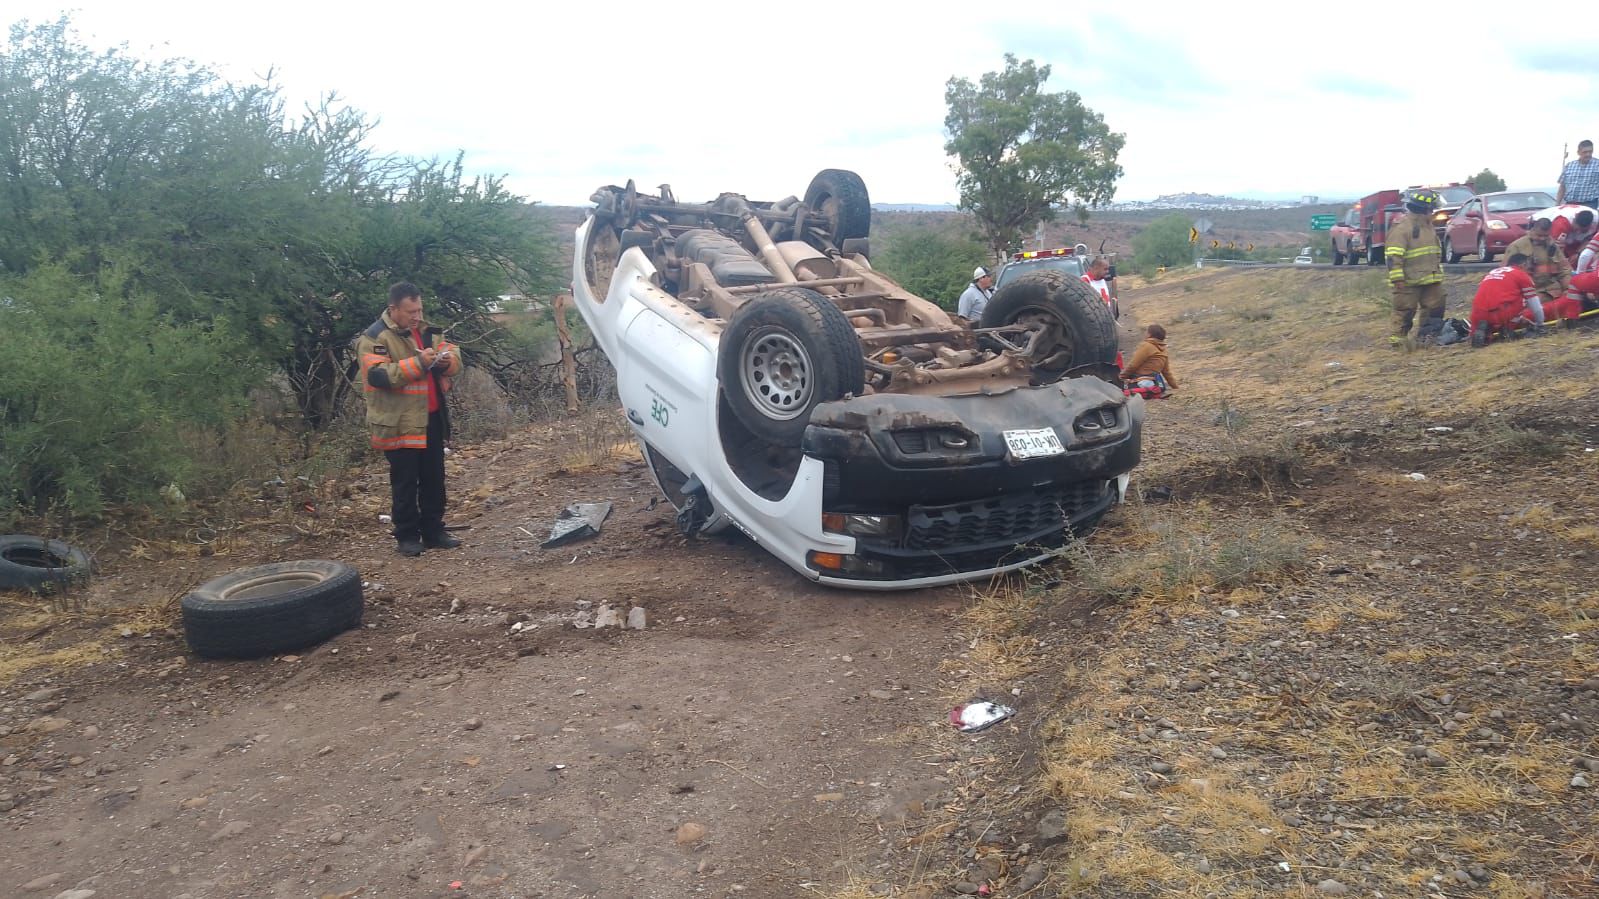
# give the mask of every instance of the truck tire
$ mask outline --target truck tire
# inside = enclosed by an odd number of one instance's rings
[[[998,290],[982,311],[980,327],[1000,327],[1026,321],[1042,322],[1048,330],[1042,360],[1034,364],[1034,379],[1044,384],[1054,381],[1077,369],[1098,368],[1102,371],[1115,368],[1117,345],[1114,322],[1110,309],[1096,292],[1079,278],[1060,271],[1043,270],[1019,277]]]
[[[1339,251],[1335,241],[1332,247],[1333,266],[1343,265],[1348,258],[1348,255]]]
[[[323,641],[360,623],[363,610],[362,581],[354,568],[338,561],[306,560],[268,564],[235,571],[201,584],[182,599],[181,606],[186,639],[194,653],[207,658],[251,658],[300,649]]]
[[[30,535],[2,535],[0,539],[0,589],[41,590],[78,582],[87,577],[91,569],[90,559],[84,552],[64,542]]]
[[[777,446],[798,447],[815,405],[860,393],[864,382],[864,363],[859,338],[842,311],[819,293],[803,287],[780,287],[756,294],[735,311],[721,337],[718,352],[718,374],[724,396],[734,415],[757,437]]]
[[[871,218],[870,200],[863,180],[855,172],[837,169],[826,169],[817,173],[806,190],[804,202],[807,207],[824,217],[828,224],[831,242],[841,248],[845,240],[869,237]]]

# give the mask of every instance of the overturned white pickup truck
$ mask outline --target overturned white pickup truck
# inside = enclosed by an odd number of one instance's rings
[[[652,472],[687,534],[735,526],[801,574],[830,585],[899,590],[981,577],[1040,561],[1088,530],[1121,498],[1140,453],[1143,401],[1125,396],[1117,379],[1115,329],[1106,305],[1080,278],[1045,270],[1004,285],[975,324],[958,319],[874,270],[869,261],[870,203],[862,180],[851,171],[823,170],[803,197],[759,203],[731,193],[701,204],[678,202],[665,184],[659,196],[639,194],[632,184],[597,190],[594,210],[576,233],[573,290],[576,305],[616,369],[620,398]]]

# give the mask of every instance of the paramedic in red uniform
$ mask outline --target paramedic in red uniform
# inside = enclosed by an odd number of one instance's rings
[[[1493,269],[1482,280],[1472,302],[1470,317],[1472,332],[1472,346],[1478,347],[1486,346],[1492,335],[1507,332],[1514,327],[1531,322],[1528,304],[1536,295],[1536,289],[1529,271],[1531,261],[1527,255],[1518,252],[1509,257],[1505,266]]]

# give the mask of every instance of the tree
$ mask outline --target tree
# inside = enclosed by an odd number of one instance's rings
[[[1169,267],[1189,264],[1193,257],[1192,246],[1189,241],[1189,232],[1192,225],[1190,219],[1182,213],[1172,213],[1153,222],[1133,237],[1134,261],[1139,271],[1151,273],[1161,266]]]
[[[937,303],[948,311],[955,311],[960,295],[971,282],[974,268],[985,263],[986,250],[982,242],[965,235],[952,235],[929,228],[919,227],[892,233],[884,243],[884,248],[873,259],[874,266],[890,276],[912,293]]]
[[[976,85],[964,78],[951,78],[946,85],[946,153],[955,157],[961,208],[974,213],[997,261],[1008,246],[1017,245],[1022,232],[1040,222],[1053,220],[1059,207],[1071,205],[1082,218],[1088,209],[1109,202],[1122,169],[1116,161],[1126,136],[1110,131],[1102,116],[1085,106],[1076,92],[1043,90],[1052,68],[1006,54],[1004,71],[985,73]]]
[[[388,282],[404,278],[420,285],[431,301],[430,315],[475,336],[484,303],[509,290],[530,293],[559,284],[554,241],[540,216],[495,178],[468,178],[461,161],[415,160],[374,154],[366,145],[373,124],[331,94],[296,117],[287,114],[275,84],[231,84],[190,61],[141,62],[116,49],[96,53],[78,43],[66,17],[44,26],[14,25],[0,63],[0,226],[0,271],[24,275],[37,266],[58,263],[96,289],[114,267],[123,291],[158,298],[158,312],[176,323],[213,323],[235,339],[235,350],[280,369],[293,387],[306,421],[317,428],[329,422],[349,381],[344,377],[351,335],[378,315]]]
[[[1477,193],[1486,193],[1506,190],[1506,184],[1502,178],[1486,167],[1477,175],[1469,177],[1467,181],[1475,186]]]

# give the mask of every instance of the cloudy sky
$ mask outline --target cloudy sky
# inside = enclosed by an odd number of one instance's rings
[[[1391,4],[1333,21],[1312,4],[1149,2],[1072,8],[1058,3],[777,3],[676,0],[538,4],[456,0],[426,4],[281,1],[267,4],[7,0],[4,20],[46,21],[69,12],[84,41],[95,48],[123,44],[141,58],[193,58],[236,80],[255,80],[270,71],[292,99],[305,100],[331,90],[381,122],[374,140],[381,150],[416,156],[465,154],[470,171],[505,175],[515,192],[549,204],[582,205],[596,186],[635,178],[642,187],[669,181],[681,199],[704,199],[728,189],[766,200],[801,191],[820,167],[860,171],[876,203],[953,203],[957,191],[943,148],[944,83],[1000,69],[1006,52],[1052,65],[1051,88],[1075,91],[1127,139],[1116,200],[1127,202],[1185,190],[1239,196],[1348,198],[1395,185],[1461,179],[1488,166],[1514,187],[1553,187],[1564,145],[1598,135],[1595,66],[1583,53],[1562,49],[1561,14],[1509,15],[1503,5],[1462,4],[1447,23],[1432,4]]]

